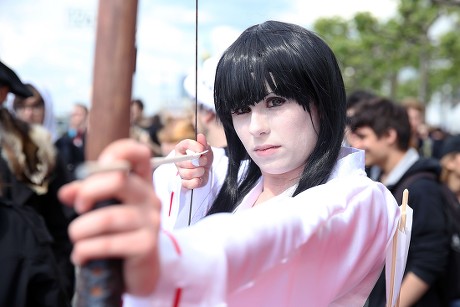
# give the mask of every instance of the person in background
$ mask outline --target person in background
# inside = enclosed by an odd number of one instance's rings
[[[454,135],[447,138],[444,142],[441,149],[440,163],[442,167],[441,176],[441,180],[451,193],[446,193],[446,199],[450,210],[445,211],[449,214],[448,218],[450,229],[451,238],[450,245],[451,246],[447,271],[445,287],[446,295],[449,302],[449,307],[460,307],[460,135]]]
[[[359,110],[360,105],[370,100],[379,97],[371,91],[367,90],[357,90],[350,93],[347,97],[347,103],[346,101],[347,109],[346,113],[347,115],[347,122],[345,132],[344,145],[354,147],[354,139],[356,135],[350,131],[350,123],[353,117]],[[365,170],[369,178],[370,178],[376,181],[380,173],[380,171],[377,165],[370,166],[365,166]]]
[[[149,127],[148,131],[151,139],[156,145],[156,146],[160,146],[161,145],[159,140],[158,137],[158,132],[163,126],[162,117],[160,113],[155,113],[151,118],[151,124]]]
[[[150,138],[153,143],[154,151],[155,151],[154,156],[160,156],[161,154],[160,143],[158,139],[157,133],[163,126],[160,115],[156,114],[151,117],[146,117],[144,114],[144,102],[140,99],[133,99],[131,103],[131,121],[132,125],[136,125],[149,133]]]
[[[142,100],[140,99],[133,99],[131,102],[131,124],[136,125],[146,130],[148,130],[151,124],[151,123],[150,119],[144,116],[144,104]]]
[[[441,177],[443,182],[450,188],[455,195],[458,201],[460,202],[460,135],[453,135],[448,137],[444,143],[441,150],[441,165],[443,168]]]
[[[16,96],[13,102],[13,109],[17,117],[30,124],[41,125],[50,133],[52,141],[54,142],[58,139],[56,121],[54,114],[54,107],[52,97],[47,89],[36,84],[26,83],[26,85],[33,94],[33,96],[27,98]]]
[[[346,108],[346,112],[348,117],[352,117],[356,112],[357,108],[358,108],[360,103],[376,98],[377,96],[376,94],[369,90],[364,90],[360,89],[362,90],[358,90],[352,91],[348,96],[347,94]]]
[[[35,97],[30,87],[25,86],[10,68],[0,61],[0,224],[0,261],[2,278],[0,278],[0,305],[24,307],[29,306],[69,306],[74,290],[74,268],[69,258],[72,247],[67,231],[69,220],[64,210],[68,210],[57,198],[57,191],[61,186],[69,181],[65,168],[60,164],[48,132],[40,125],[29,124],[17,118],[4,106],[6,95],[10,92],[24,100]]]
[[[438,159],[440,158],[440,150],[446,133],[440,129],[433,130],[425,121],[425,105],[417,99],[409,97],[402,100],[402,104],[407,110],[412,131],[411,146],[417,150],[421,156],[429,158],[432,157]]]
[[[143,115],[144,105],[141,99],[135,99],[131,101],[130,116],[130,137],[136,140],[149,146],[152,152],[152,156],[161,156],[161,149],[159,145],[152,140],[150,134],[149,129],[151,122]]]
[[[88,122],[89,109],[84,104],[76,103],[72,109],[69,120],[69,126],[67,132],[58,139],[55,144],[64,160],[67,169],[72,176],[72,178],[76,178],[74,172],[76,167],[85,160],[85,144]]]
[[[217,116],[214,101],[214,83],[217,65],[219,60],[219,56],[214,56],[205,60],[197,73],[198,77],[197,90],[198,95],[196,108],[197,124],[197,129],[198,133],[203,133],[212,147],[221,148],[227,148],[227,143],[224,130],[222,124]],[[186,77],[184,81],[184,89],[191,98],[194,105],[195,101],[195,74],[191,74]]]
[[[347,123],[345,133],[344,144],[348,146],[352,146],[353,148],[352,142],[353,134],[349,130],[349,122],[351,117],[356,113],[357,109],[359,109],[359,105],[363,102],[377,97],[377,95],[370,91],[366,90],[356,90],[347,95],[346,107]]]
[[[440,165],[436,159],[421,158],[416,150],[410,147],[411,133],[411,127],[408,115],[405,108],[386,98],[376,98],[361,105],[359,109],[352,118],[350,125],[351,132],[355,134],[353,145],[365,151],[365,160],[366,166],[377,165],[381,173],[378,178],[393,194],[398,203],[401,204],[403,190],[407,188],[409,192],[409,203],[413,209],[413,222],[412,233],[405,274],[401,288],[401,295],[400,306],[444,306],[440,287],[441,279],[446,267],[448,252],[448,239],[442,187],[437,178],[440,172]],[[379,281],[373,290],[369,298],[369,307],[380,306],[385,306],[385,276],[383,272]]]
[[[197,88],[198,97],[195,102],[194,96],[195,94],[195,73],[188,75],[184,81],[184,89],[191,98],[192,102],[198,104],[195,106],[196,128],[197,132],[205,135],[208,143],[212,148],[213,152],[213,163],[211,169],[212,175],[210,175],[214,180],[214,185],[221,186],[226,175],[228,162],[227,153],[227,143],[223,126],[216,113],[214,101],[214,81],[219,57],[215,56],[205,60],[197,72],[198,79]],[[185,227],[195,223],[206,215],[211,206],[204,206],[208,203],[200,199],[200,194],[193,196],[193,202],[201,205],[190,206],[192,195],[191,189],[188,188],[188,182],[180,177],[174,164],[165,164],[156,169],[153,175],[153,180],[156,192],[164,205],[162,212],[163,214],[162,220],[164,229]],[[176,139],[180,141],[186,138],[195,138],[195,132],[188,137]],[[166,154],[172,153],[173,147],[166,150]],[[214,199],[215,195],[206,195]],[[175,141],[174,146],[179,143]],[[210,191],[215,191],[212,187]]]
[[[181,140],[195,137],[195,130],[193,124],[192,119],[187,117],[172,117],[165,120],[166,121],[163,127],[159,130],[158,134],[158,138],[160,142],[161,146],[161,156],[167,156]]]
[[[128,161],[131,166],[129,173],[112,170],[91,175],[84,180],[67,185],[60,190],[60,197],[65,203],[74,204],[81,214],[71,225],[70,232],[75,244],[72,258],[78,265],[95,258],[118,257],[124,258],[124,272],[127,294],[123,299],[124,306],[163,306],[176,305],[199,306],[304,306],[363,306],[383,267],[387,251],[391,246],[401,215],[393,196],[383,185],[368,178],[363,169],[363,152],[342,146],[345,124],[345,89],[336,57],[326,43],[313,33],[297,25],[272,21],[249,27],[224,53],[217,67],[214,87],[216,111],[224,127],[228,145],[228,173],[216,196],[202,199],[213,204],[207,216],[192,226],[177,230],[161,231],[161,205],[151,181],[150,153],[146,147],[131,140],[116,141],[102,152],[98,162],[108,166],[121,160]],[[182,156],[189,150],[200,152],[207,150],[197,161],[176,162],[180,176],[198,193],[209,194],[210,170],[213,160],[213,151],[203,134],[198,134],[197,140],[184,140],[175,147],[175,155]],[[107,198],[119,200],[122,205],[106,207],[88,212],[96,201]]]

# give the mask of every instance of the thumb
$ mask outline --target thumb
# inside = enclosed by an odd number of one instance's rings
[[[197,134],[197,142],[198,142],[204,146],[205,148],[209,150],[210,148],[209,144],[207,142],[205,135],[201,133]]]

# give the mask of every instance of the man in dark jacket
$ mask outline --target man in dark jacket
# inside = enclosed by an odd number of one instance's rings
[[[75,179],[75,168],[85,160],[85,147],[88,116],[88,109],[84,104],[76,103],[73,107],[69,122],[69,129],[57,140],[55,144],[61,155],[72,179]]]
[[[393,194],[400,204],[403,190],[407,188],[409,192],[409,204],[413,209],[413,219],[412,234],[405,273],[401,287],[400,306],[444,306],[440,284],[441,278],[444,272],[448,254],[448,238],[441,185],[437,180],[441,168],[437,160],[421,158],[415,149],[410,149],[411,128],[406,110],[388,99],[378,98],[361,105],[351,120],[351,130],[354,135],[352,146],[365,150],[366,154],[365,162],[367,166],[377,165],[381,171],[379,179]],[[384,272],[374,288],[369,298],[369,306],[385,306],[385,285]]]

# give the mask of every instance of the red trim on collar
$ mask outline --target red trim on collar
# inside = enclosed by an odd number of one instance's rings
[[[163,230],[166,235],[170,238],[176,251],[178,255],[181,255],[181,250],[179,244],[174,236],[169,232],[165,230]]]
[[[170,202],[168,216],[171,216],[172,205],[174,197],[174,192],[171,192],[170,198]]]

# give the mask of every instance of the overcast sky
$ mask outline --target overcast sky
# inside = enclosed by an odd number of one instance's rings
[[[48,88],[54,100],[56,115],[68,115],[73,103],[80,101],[90,106],[96,18],[98,0],[0,0],[0,59],[15,70],[24,81],[32,81]],[[194,67],[195,58],[195,0],[139,0],[137,43],[138,48],[136,73],[134,79],[133,96],[143,99],[146,104],[146,113],[150,115],[162,108],[183,105],[182,99],[181,79]],[[297,0],[199,0],[199,51],[200,55],[217,53],[229,44],[241,31],[252,25],[269,19],[297,23],[308,28],[319,17],[341,16],[350,19],[356,12],[369,11],[376,17],[385,19],[394,15],[396,8],[396,0],[325,0],[319,1]]]

